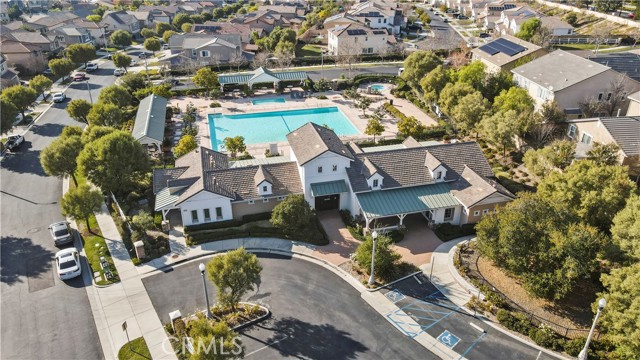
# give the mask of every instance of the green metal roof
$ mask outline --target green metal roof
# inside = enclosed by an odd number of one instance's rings
[[[451,207],[460,205],[457,199],[451,194],[449,185],[445,183],[410,187],[397,188],[388,190],[379,190],[356,194],[358,200],[365,216],[370,219],[391,216],[401,214],[416,213],[433,209]]]
[[[156,194],[155,211],[159,211],[163,209],[168,206],[172,206],[178,199],[181,194],[186,190],[186,186],[185,188],[179,190],[173,193],[174,194],[170,193],[169,188],[165,188]]]
[[[222,85],[229,84],[248,84],[251,82],[255,83],[256,82],[251,80],[258,80],[264,74],[267,78],[274,77],[281,81],[298,80],[303,80],[307,79],[307,73],[303,71],[296,71],[274,72],[262,67],[251,72],[223,75],[218,76],[219,83]]]
[[[323,196],[328,195],[333,195],[350,191],[346,184],[344,180],[338,180],[336,181],[325,182],[319,183],[311,184],[311,192],[313,197]]]
[[[246,84],[253,77],[253,73],[243,73],[245,74],[225,75],[219,75],[218,79],[220,84],[222,85],[227,84]]]

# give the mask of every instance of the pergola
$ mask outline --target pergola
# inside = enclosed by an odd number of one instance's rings
[[[301,86],[308,77],[306,72],[302,71],[291,71],[273,72],[263,67],[253,70],[255,71],[233,74],[228,74],[219,75],[218,79],[223,92],[225,85],[247,85],[252,89],[254,84],[263,83],[273,83],[275,89],[281,81],[300,81]]]

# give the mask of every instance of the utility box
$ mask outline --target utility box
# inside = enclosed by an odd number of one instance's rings
[[[140,259],[144,259],[146,254],[145,253],[144,245],[143,241],[138,241],[134,243],[134,246],[137,258]]]
[[[176,319],[180,319],[182,318],[181,313],[179,310],[175,310],[169,314],[172,327],[175,333],[175,327],[174,323]]]

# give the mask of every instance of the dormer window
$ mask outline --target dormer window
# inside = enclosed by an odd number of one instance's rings
[[[317,168],[317,172],[319,173],[322,173],[323,169],[322,166],[320,166]]]
[[[438,180],[442,178],[442,171],[438,171],[436,176],[436,180],[437,178]]]
[[[379,186],[379,181],[378,179],[374,179],[373,182],[373,187],[376,188]]]
[[[337,165],[333,165],[332,169],[334,172],[337,171]]]
[[[268,193],[268,185],[267,187],[266,185],[262,187],[262,191],[266,193],[267,191]]]

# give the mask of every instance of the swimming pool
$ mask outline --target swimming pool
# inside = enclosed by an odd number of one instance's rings
[[[259,105],[269,103],[285,103],[285,99],[280,97],[280,98],[261,99],[253,100],[252,99],[252,104],[255,105]]]
[[[383,85],[377,84],[373,85],[371,85],[371,88],[372,90],[381,91],[385,90],[387,88]]]
[[[209,114],[209,126],[212,149],[222,150],[224,137],[243,136],[246,144],[269,143],[286,141],[286,135],[292,131],[309,122],[313,122],[319,125],[326,125],[335,131],[337,135],[358,135],[358,131],[345,115],[336,107],[319,108],[266,112],[233,115]]]

